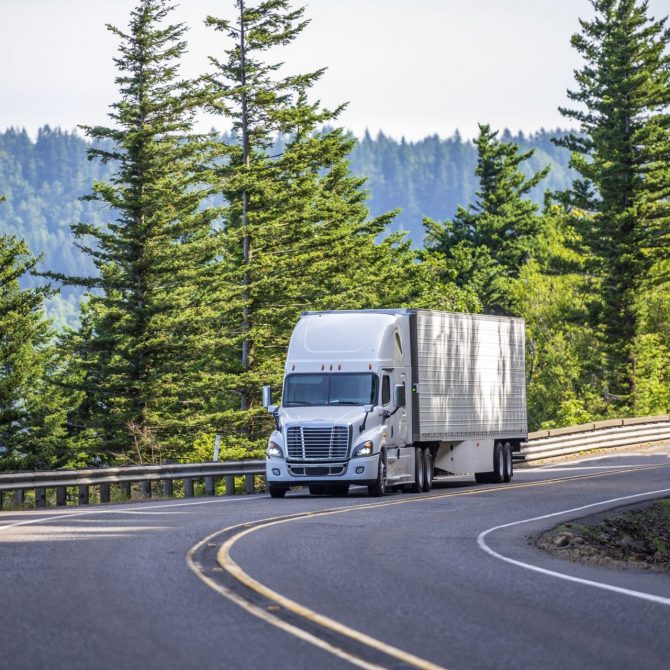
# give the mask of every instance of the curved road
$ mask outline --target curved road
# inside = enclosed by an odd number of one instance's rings
[[[427,495],[392,494],[376,500],[355,489],[345,498],[311,497],[292,493],[281,501],[262,496],[193,499],[88,508],[0,514],[0,668],[113,668],[139,665],[145,668],[453,668],[667,668],[670,655],[670,578],[666,575],[636,571],[614,571],[566,562],[535,550],[527,538],[559,523],[634,502],[670,495],[670,449],[662,448],[542,468],[518,470],[511,485],[478,485],[466,478],[443,480]]]

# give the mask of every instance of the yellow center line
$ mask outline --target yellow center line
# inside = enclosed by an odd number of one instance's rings
[[[215,590],[258,617],[359,667],[368,668],[377,667],[342,649],[330,644],[258,607],[206,576],[194,560],[195,553],[204,545],[223,533],[240,530],[224,542],[217,553],[217,563],[235,579],[261,596],[272,601],[301,618],[410,665],[421,670],[444,670],[442,667],[347,626],[340,622],[318,613],[272,590],[249,575],[232,559],[230,552],[238,541],[256,531],[302,519],[310,519],[363,510],[369,510],[403,504],[409,504],[493,492],[552,485],[580,479],[591,479],[636,471],[668,467],[666,463],[648,466],[636,466],[612,471],[584,474],[541,481],[512,484],[481,489],[434,494],[396,500],[341,507],[327,510],[271,517],[255,522],[250,526],[249,522],[234,525],[211,534],[196,545],[188,552],[187,560],[193,572]]]

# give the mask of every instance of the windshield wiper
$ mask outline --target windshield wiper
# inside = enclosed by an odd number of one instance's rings
[[[311,406],[312,404],[311,402],[305,401],[295,400],[297,401],[287,401],[284,405],[285,407],[296,406]]]
[[[327,404],[332,405],[339,405],[356,406],[360,404],[362,404],[355,401],[333,400],[332,400]]]

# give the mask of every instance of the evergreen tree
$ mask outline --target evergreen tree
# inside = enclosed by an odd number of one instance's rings
[[[510,312],[509,281],[517,279],[524,264],[530,257],[542,226],[542,219],[538,206],[529,200],[528,193],[542,181],[549,171],[548,166],[528,178],[520,171],[520,165],[534,154],[532,150],[520,154],[517,145],[497,140],[498,133],[486,125],[479,125],[480,132],[476,142],[478,159],[475,173],[479,179],[479,189],[476,194],[476,202],[468,208],[460,207],[453,219],[439,223],[427,218],[424,222],[427,232],[426,245],[429,253],[443,258],[446,267],[451,269],[459,286],[472,288],[479,297],[485,312]]]
[[[579,234],[588,272],[599,278],[603,297],[603,309],[592,313],[594,325],[602,328],[608,357],[609,396],[620,406],[635,409],[638,370],[635,341],[639,331],[637,298],[652,266],[667,257],[670,240],[670,168],[667,163],[670,152],[670,57],[667,48],[670,36],[665,19],[657,21],[648,16],[648,2],[636,0],[590,0],[596,12],[593,20],[581,20],[581,33],[572,36],[572,44],[586,62],[576,73],[577,90],[568,92],[570,99],[579,104],[579,108],[561,109],[563,115],[579,124],[579,134],[572,133],[556,142],[573,151],[572,164],[581,176],[564,196],[564,201],[572,207],[574,224]]]
[[[60,277],[63,281],[97,289],[91,294],[86,335],[73,345],[78,368],[69,370],[68,377],[75,385],[85,406],[79,413],[76,440],[88,435],[84,448],[105,459],[132,454],[136,460],[182,457],[192,443],[194,433],[202,422],[203,400],[197,392],[203,376],[207,376],[209,282],[213,280],[213,261],[216,251],[211,222],[214,212],[199,208],[208,190],[202,186],[202,165],[206,160],[208,140],[192,133],[192,118],[199,102],[198,89],[177,76],[178,62],[185,50],[185,26],[165,23],[172,8],[166,0],[141,0],[132,12],[128,34],[110,25],[109,29],[121,40],[117,62],[120,100],[112,106],[114,127],[85,127],[86,134],[95,141],[89,157],[114,165],[114,174],[108,182],[97,182],[89,198],[106,204],[116,217],[105,227],[90,223],[73,226],[80,248],[92,258],[98,272],[96,277]]]
[[[51,292],[46,288],[21,288],[18,280],[34,269],[38,260],[30,254],[26,244],[16,238],[2,235],[0,239],[0,469],[17,469],[57,465],[58,444],[63,416],[59,415],[58,400],[48,385],[48,374],[55,361],[53,348],[49,346],[51,334],[50,325],[43,312],[43,300]]]
[[[587,316],[590,305],[598,298],[592,281],[583,272],[582,257],[570,248],[574,232],[567,222],[568,215],[560,205],[552,204],[544,211],[543,235],[538,239],[531,258],[522,268],[518,279],[509,285],[513,313],[524,318],[526,325],[526,363],[527,397],[529,429],[561,427],[609,417],[609,408],[603,400],[602,368],[604,364],[596,333],[589,324]]]
[[[206,23],[227,36],[231,43],[223,59],[211,58],[216,70],[211,79],[212,106],[231,120],[238,141],[223,144],[214,183],[227,202],[221,269],[226,284],[219,301],[221,312],[221,367],[227,372],[217,395],[220,430],[228,432],[227,443],[252,444],[266,437],[269,424],[259,402],[262,383],[279,383],[289,334],[301,311],[311,309],[379,307],[405,303],[411,296],[411,274],[417,270],[409,245],[400,235],[389,235],[382,243],[375,242],[392,220],[394,212],[369,220],[363,179],[351,175],[347,158],[355,142],[340,129],[331,127],[342,109],[326,110],[308,100],[308,92],[324,71],[281,77],[277,72],[279,64],[266,62],[266,51],[292,42],[307,25],[302,9],[292,10],[287,0],[272,0],[252,6],[241,0],[236,1],[236,19],[229,21],[209,17]],[[282,145],[271,150],[279,136]]]

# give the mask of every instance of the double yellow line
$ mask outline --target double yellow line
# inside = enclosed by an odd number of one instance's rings
[[[445,670],[440,666],[390,645],[312,610],[280,594],[254,579],[241,568],[231,557],[231,550],[238,541],[258,530],[295,521],[399,505],[438,500],[446,498],[550,485],[581,479],[590,479],[641,470],[654,469],[668,465],[637,466],[604,472],[571,476],[548,480],[453,492],[418,496],[393,500],[267,518],[256,522],[239,524],[217,531],[203,539],[187,553],[187,562],[190,568],[204,583],[254,616],[354,665],[367,670],[379,670],[385,667],[365,660],[361,656],[346,650],[274,614],[282,609],[291,613],[303,621],[347,639],[357,644],[420,670]],[[271,603],[265,607],[257,605],[207,574],[196,558],[196,553],[206,545],[213,547],[215,538],[225,534],[229,536],[218,549],[217,556],[218,567],[213,570],[224,571],[236,581]]]

